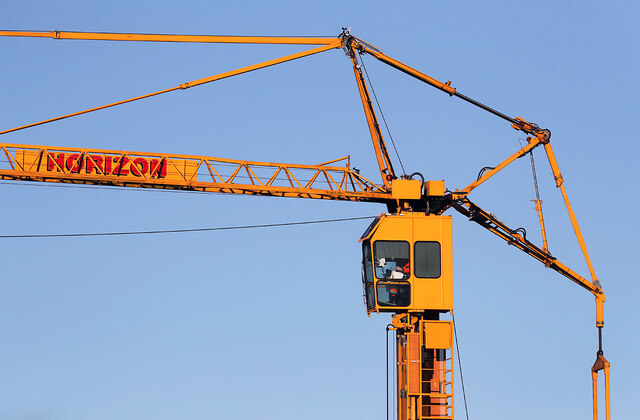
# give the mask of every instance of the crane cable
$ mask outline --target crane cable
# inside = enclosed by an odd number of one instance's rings
[[[458,357],[458,362],[460,374],[461,383],[466,416],[467,420],[469,420],[468,408],[464,383],[462,367],[460,354],[458,342],[458,336],[456,328],[455,316],[452,309],[451,313],[453,322],[454,331],[454,335],[456,348],[456,353]]]
[[[211,231],[234,230],[279,227],[303,225],[329,223],[368,219],[372,219],[378,216],[363,216],[357,217],[332,219],[308,221],[277,223],[253,225],[202,228],[182,229],[159,230],[141,231],[107,232],[81,233],[51,234],[34,234],[12,235],[0,235],[0,239],[37,238],[81,237],[102,236],[144,235],[152,234],[182,233]]]
[[[536,196],[537,201],[541,203],[538,185],[536,171],[535,167],[534,158],[532,151],[531,149],[529,152],[530,156],[532,171],[534,184],[535,188]]]
[[[403,164],[394,141],[385,117],[372,84],[370,79],[363,59],[363,55],[358,50],[359,59],[370,87],[372,92],[378,109],[380,113],[387,132],[391,141],[393,147],[403,172],[403,175],[406,175],[406,171]]]
[[[389,420],[389,400],[390,396],[389,395],[389,332],[393,324],[389,324],[386,326],[385,337],[385,348],[386,356],[385,360],[386,382],[386,420]]]
[[[536,195],[537,202],[538,201],[540,201],[540,197],[538,184],[536,171],[533,153],[533,149],[527,153],[531,156],[530,157],[533,179]],[[523,146],[523,139],[518,137],[518,141],[522,149]]]

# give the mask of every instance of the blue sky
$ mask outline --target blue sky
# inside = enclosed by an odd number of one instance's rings
[[[248,231],[129,237],[0,241],[0,330],[3,340],[0,363],[0,419],[192,419],[385,418],[384,332],[389,316],[366,317],[361,297],[359,236],[367,221]],[[520,116],[552,131],[552,142],[596,270],[607,294],[605,352],[612,364],[613,417],[632,418],[638,393],[638,285],[633,264],[637,252],[638,148],[634,129],[638,116],[638,6],[632,2],[484,2],[363,2],[59,1],[3,1],[0,28],[13,29],[196,34],[338,36],[342,25],[392,56],[509,115]],[[339,49],[236,78],[1,137],[1,142],[162,152],[313,164],[348,155],[365,176],[376,179],[375,161],[349,61]],[[590,415],[590,372],[596,351],[595,304],[588,293],[454,213],[454,299],[470,418],[521,419],[585,419]],[[87,42],[0,38],[2,92],[0,130],[141,94],[300,50],[296,47]],[[3,211],[0,234],[88,232],[210,227],[368,216],[385,211],[380,205],[167,192],[2,183]],[[521,136],[504,122],[370,59],[365,62],[405,167],[433,179],[445,179],[448,189],[465,187],[483,166],[492,166],[518,149]],[[512,226],[525,226],[533,239],[540,242],[529,161],[521,160],[471,195],[471,199]],[[543,154],[537,150],[536,159],[551,253],[581,273],[588,273]],[[457,393],[457,415],[463,419],[462,394]]]

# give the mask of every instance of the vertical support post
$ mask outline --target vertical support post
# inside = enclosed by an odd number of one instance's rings
[[[396,352],[397,361],[396,359],[397,374],[397,420],[409,420],[407,416],[409,407],[408,406],[408,401],[406,389],[406,371],[407,367],[405,362],[406,358],[406,337],[401,329],[396,329]]]
[[[593,420],[598,420],[598,413],[597,392],[597,385],[598,373],[592,369],[592,382],[593,404]]]
[[[610,420],[610,383],[609,379],[610,371],[610,363],[606,361],[604,369],[605,381],[605,410],[606,420]]]

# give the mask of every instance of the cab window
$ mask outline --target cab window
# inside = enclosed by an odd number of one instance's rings
[[[415,242],[414,249],[415,276],[421,278],[439,278],[441,275],[441,247],[439,242],[425,241]]]
[[[363,272],[363,282],[365,298],[367,309],[373,309],[375,305],[374,285],[373,268],[373,264],[371,252],[371,246],[368,240],[363,243],[363,260],[362,264]]]
[[[378,303],[381,306],[409,306],[411,302],[411,296],[410,283],[407,281],[400,281],[386,280],[376,282],[376,288]]]
[[[405,280],[409,278],[410,274],[410,246],[408,242],[404,241],[376,241],[374,244],[374,258],[375,274],[378,279],[382,279]]]

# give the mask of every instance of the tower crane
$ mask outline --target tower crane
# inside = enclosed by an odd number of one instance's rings
[[[174,91],[182,90],[335,49],[342,49],[351,63],[376,158],[380,181],[374,181],[353,168],[348,157],[313,165],[245,161],[203,156],[1,143],[0,179],[221,193],[378,203],[386,205],[386,211],[375,218],[361,237],[364,294],[367,314],[393,313],[390,329],[395,330],[397,391],[396,398],[398,420],[453,419],[453,323],[442,316],[453,311],[452,218],[444,212],[453,209],[592,294],[595,298],[598,345],[596,361],[592,368],[593,418],[598,419],[598,372],[604,371],[606,420],[610,419],[609,396],[610,364],[604,356],[602,342],[604,292],[592,266],[578,223],[569,201],[562,176],[551,145],[551,132],[521,117],[511,117],[461,93],[448,81],[444,83],[385,54],[378,48],[352,35],[345,28],[336,38],[137,34],[127,33],[0,31],[0,36],[50,38],[60,40],[78,40],[312,45],[308,50],[184,83],[173,87],[89,109],[1,131],[0,136],[37,126]],[[494,167],[485,167],[476,180],[463,188],[451,191],[439,180],[425,180],[420,173],[398,175],[394,170],[363,73],[361,58],[368,55],[422,82],[498,117],[526,135],[526,145]],[[540,199],[534,200],[544,243],[540,247],[528,240],[522,230],[511,228],[468,198],[474,190],[517,159],[530,153],[540,145],[544,150],[590,273],[590,279],[581,276],[549,252]],[[229,176],[221,166],[233,168]]]

